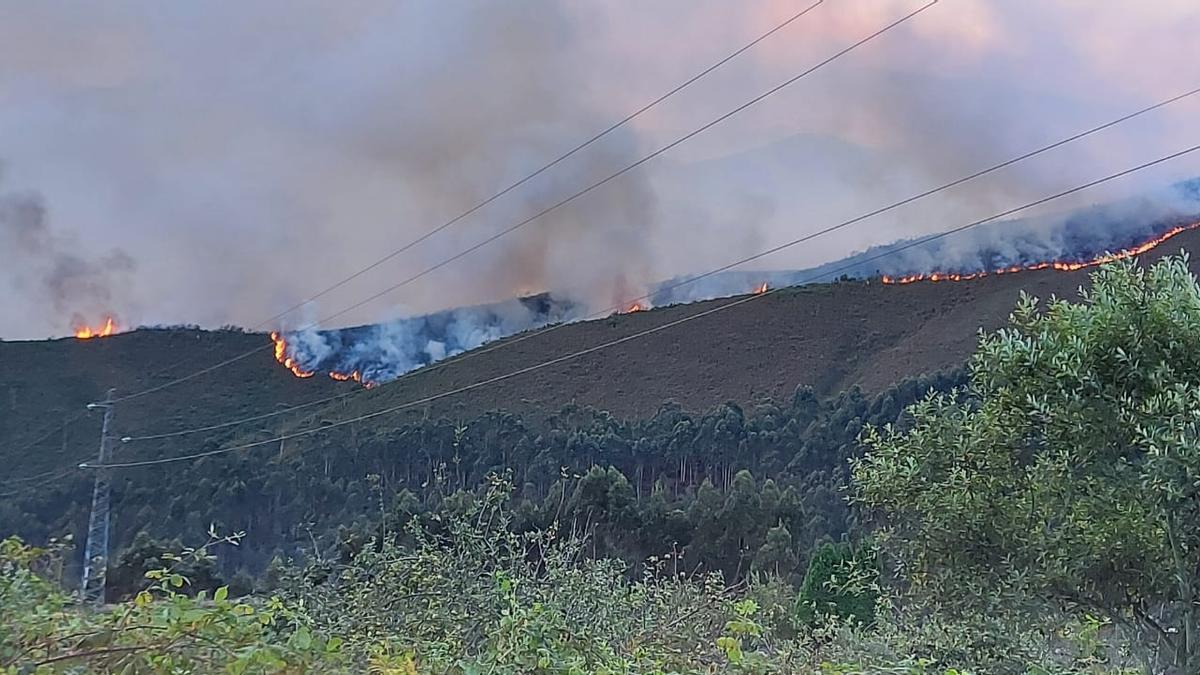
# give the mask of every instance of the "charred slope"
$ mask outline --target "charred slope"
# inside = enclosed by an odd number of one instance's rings
[[[954,237],[895,241],[815,268],[785,271],[727,270],[715,274],[669,280],[653,286],[649,306],[665,306],[732,296],[767,288],[780,288],[839,278],[865,279],[876,278],[903,283],[930,277],[978,277],[990,271],[1005,272],[1044,268],[1071,269],[1089,266],[1110,256],[1148,250],[1185,231],[1200,228],[1200,179],[1193,179],[1126,198],[1065,212],[983,223],[976,229],[954,233]],[[316,373],[373,384],[386,383],[417,369],[499,339],[550,325],[644,307],[642,299],[628,298],[622,307],[598,308],[547,292],[539,296],[512,299],[484,305],[459,307],[429,314],[403,317],[367,326],[322,329],[310,328],[274,336],[277,356],[298,374]]]

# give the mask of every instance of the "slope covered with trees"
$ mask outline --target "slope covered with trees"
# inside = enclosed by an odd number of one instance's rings
[[[555,520],[591,534],[592,552],[636,561],[677,548],[686,551],[687,564],[739,575],[750,571],[775,527],[774,549],[785,535],[789,544],[776,552],[785,575],[796,571],[816,542],[839,539],[848,532],[854,520],[839,491],[863,425],[895,422],[905,407],[932,390],[944,391],[962,381],[958,371],[907,380],[871,397],[854,388],[832,399],[819,399],[809,387],[799,387],[788,400],[762,399],[746,407],[730,402],[698,415],[668,403],[649,419],[621,419],[603,411],[570,404],[548,418],[496,411],[465,419],[445,417],[420,419],[390,427],[353,429],[347,434],[319,436],[304,445],[214,456],[185,466],[165,465],[122,471],[113,484],[117,546],[126,547],[139,530],[160,538],[191,538],[215,522],[221,530],[246,532],[242,545],[222,558],[229,574],[240,568],[259,574],[273,556],[326,553],[338,546],[355,548],[382,522],[393,531],[414,514],[429,518],[454,508],[490,474],[507,473],[515,485],[516,519],[521,528],[544,527]],[[90,501],[90,483],[83,476],[22,493],[0,504],[0,529],[35,541],[83,530]]]
[[[1042,307],[1032,298],[1022,299],[1008,328],[983,339],[973,364],[969,388],[956,394],[936,396],[913,407],[911,428],[873,430],[865,437],[869,451],[854,470],[863,503],[886,515],[885,542],[922,590],[959,609],[1044,614],[1048,608],[1064,607],[1108,617],[1147,650],[1147,665],[1175,673],[1200,673],[1200,292],[1183,259],[1171,259],[1142,270],[1124,263],[1097,271],[1093,288],[1079,304],[1058,300]]]

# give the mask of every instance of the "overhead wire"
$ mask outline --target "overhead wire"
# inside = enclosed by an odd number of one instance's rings
[[[278,313],[251,326],[251,330],[263,327],[274,322],[356,279],[464,219],[590,146],[724,65],[796,21],[823,4],[824,0],[817,1],[793,14],[767,31],[648,103],[563,153],[552,160],[443,223],[342,279]],[[265,346],[217,364],[216,368],[224,367],[265,350]],[[151,391],[142,391],[116,400],[118,401],[151,393]],[[186,380],[165,383],[161,388],[165,388]],[[207,370],[196,375],[201,375],[212,370]]]
[[[254,326],[256,328],[273,322],[343,286],[349,282],[374,269],[471,215],[595,143],[724,65],[817,8],[825,0],[818,0],[749,42],[633,112],[565,152],[546,164],[415,239],[383,256],[348,276]]]
[[[504,374],[379,410],[315,427],[281,435],[268,439],[179,456],[127,462],[111,462],[103,464],[80,463],[80,469],[117,469],[169,464],[200,459],[278,443],[292,439],[311,435],[390,414],[507,380],[638,339],[772,295],[782,289],[777,288],[750,295],[641,331],[512,371]],[[1178,158],[1200,150],[1200,145],[1195,145],[1143,163],[963,225],[955,228],[928,236],[834,269],[815,274],[803,283],[808,283],[920,246],[1082,191]]]
[[[1140,116],[1186,99],[1200,93],[1200,86],[1024,153],[860,215],[736,260],[694,276],[661,286],[646,294],[629,299],[575,320],[584,321],[603,317],[651,298],[658,294],[671,291],[853,225],[990,174],[1010,166],[1087,137]],[[175,431],[135,436],[126,436],[121,439],[124,443],[158,440],[228,428],[285,414],[377,390],[359,389],[352,391],[286,408],[235,420]],[[442,368],[459,364],[464,360],[514,345],[534,337],[540,337],[571,324],[564,322],[528,332],[510,339],[498,340],[494,345],[469,351],[457,357],[435,363],[401,377],[399,381],[407,378],[428,374]]]
[[[818,0],[812,4],[793,14],[767,31],[648,103],[563,153],[544,165],[434,228],[344,278],[280,312],[251,326],[251,330],[270,324],[339,288],[461,221],[607,136],[729,62],[804,16],[822,4],[825,0]],[[227,361],[217,364],[216,368],[224,367],[265,350],[266,346],[242,354]],[[117,401],[150,393],[146,391],[123,397]],[[179,382],[164,383],[163,388],[171,386]]]
[[[69,417],[55,427],[49,429],[32,441],[14,449],[6,450],[7,454],[15,458],[19,457],[56,434],[65,432],[65,428],[86,416],[86,412],[79,412]],[[45,476],[57,473],[58,469],[28,476],[0,479],[0,486],[4,486],[36,480]],[[81,461],[86,461],[86,456],[76,461],[74,465]]]
[[[44,472],[28,478],[27,480],[39,479],[34,484],[30,485],[24,485],[15,489],[4,492],[0,492],[0,499],[9,499],[21,495],[45,490],[46,486],[51,485],[79,471],[78,465],[66,468],[52,471]]]
[[[667,144],[561,200],[457,253],[406,278],[358,302],[309,324],[298,330],[314,328],[344,315],[442,268],[541,218],[611,182],[698,135],[751,107],[901,25],[937,4],[938,0],[929,0],[925,4],[831,55],[814,65]],[[273,345],[265,345],[161,384],[114,399],[114,404],[142,397],[199,377],[269,349]]]
[[[10,453],[19,454],[38,445],[44,441],[57,433],[61,433],[64,427],[77,421],[85,415],[85,412],[80,412],[49,428],[42,434],[33,440],[18,448],[9,450]]]

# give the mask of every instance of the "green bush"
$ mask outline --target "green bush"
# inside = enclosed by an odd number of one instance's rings
[[[796,600],[796,619],[803,625],[810,625],[830,617],[867,626],[874,622],[879,579],[875,552],[866,543],[856,546],[843,542],[825,544],[816,549],[810,561]]]

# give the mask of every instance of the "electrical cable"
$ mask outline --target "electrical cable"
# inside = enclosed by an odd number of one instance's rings
[[[530,338],[544,335],[575,322],[602,318],[622,309],[652,298],[656,294],[667,292],[729,270],[893,210],[984,176],[1107,129],[1142,115],[1193,96],[1200,92],[1198,87],[1048,144],[954,180],[847,220],[764,250],[697,275],[662,286],[647,294],[626,300],[568,323],[559,323],[536,330],[532,330],[511,339],[501,339],[490,347],[474,349],[459,356],[428,365],[403,376],[387,385],[421,374],[427,374],[454,363],[518,343]],[[230,421],[182,430],[138,436],[127,436],[120,439],[125,443],[164,439],[236,426],[363,394],[372,390],[360,389],[270,412]]]
[[[322,318],[299,329],[304,330],[315,327],[342,316],[458,260],[578,199],[747,109],[904,23],[937,4],[938,0],[931,0],[924,5],[837,52],[805,70],[660,148],[525,219],[409,277],[331,315]],[[269,349],[271,345],[263,346],[159,385],[114,399],[114,404],[142,397],[209,373]]]
[[[677,86],[559,156],[545,165],[415,239],[302,301],[252,327],[257,328],[272,323],[309,303],[322,297],[412,248],[474,213],[557,165],[638,117],[722,66],[807,14],[825,1],[818,0],[815,2],[698,73]]]
[[[818,0],[811,5],[789,17],[769,30],[640,108],[530,173],[438,226],[344,278],[280,312],[251,326],[251,330],[270,324],[356,279],[471,215],[598,141],[732,60],[807,14],[825,1]],[[263,347],[222,363],[217,368],[232,364],[265,349]],[[118,400],[141,395],[148,392],[136,393]],[[171,386],[176,382],[168,382],[163,386]]]
[[[61,433],[64,427],[77,421],[85,415],[81,412],[72,416],[52,427],[32,441],[14,450],[8,450],[13,454],[20,454],[36,446],[57,433]],[[10,480],[0,481],[0,483],[11,482]]]
[[[565,362],[708,316],[771,295],[781,289],[770,289],[764,292],[749,295],[704,311],[689,315],[651,328],[497,376],[380,410],[316,427],[282,435],[269,439],[180,456],[138,461],[102,464],[79,464],[80,469],[108,469],[140,467],[190,461],[276,443],[325,431],[389,414],[476,389]],[[1187,148],[1024,204],[940,233],[919,239],[847,265],[817,274],[803,283],[808,283],[869,262],[887,257],[1017,213],[1169,161],[1200,150],[1199,144]]]
[[[47,485],[53,484],[64,478],[65,478],[78,471],[78,465],[70,467],[41,473],[23,480],[41,479],[32,485],[26,485],[6,492],[0,493],[0,499],[8,499],[20,495],[44,490]]]

